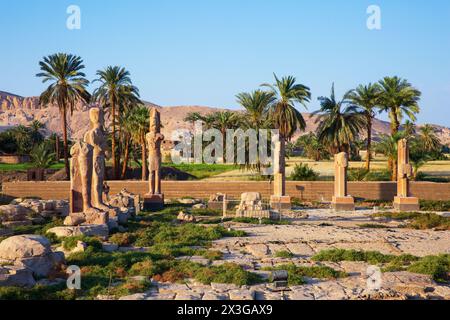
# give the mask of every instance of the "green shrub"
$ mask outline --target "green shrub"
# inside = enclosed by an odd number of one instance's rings
[[[391,174],[389,170],[372,170],[365,175],[364,181],[391,181]]]
[[[338,271],[326,266],[297,266],[293,264],[287,264],[285,265],[280,265],[273,268],[264,268],[269,271],[280,270],[284,270],[288,272],[288,283],[290,286],[295,285],[301,285],[306,283],[304,277],[314,278],[321,279],[334,279],[338,278],[347,277],[346,273]]]
[[[416,273],[431,275],[433,279],[438,282],[445,282],[450,280],[450,254],[444,254],[437,256],[428,256],[421,259],[415,263],[411,265],[408,269],[408,271]]]
[[[136,240],[136,236],[132,233],[116,233],[109,238],[109,241],[114,244],[116,244],[121,247],[128,247],[132,245]]]
[[[297,181],[316,181],[320,175],[316,172],[306,164],[304,164],[300,163],[295,165],[294,169],[290,177],[290,180]]]
[[[441,212],[450,211],[450,201],[434,201],[420,200],[420,206],[421,210],[426,211],[434,211]]]
[[[348,170],[348,180],[351,181],[364,181],[366,177],[369,172],[370,171],[364,168],[351,168],[349,169]]]
[[[85,243],[86,243],[88,247],[92,247],[95,251],[98,251],[102,249],[102,244],[98,239],[93,237],[79,236],[74,236],[72,237],[67,237],[62,239],[62,244],[64,248],[64,249],[69,251],[73,249],[77,246],[79,240]]]
[[[365,223],[367,224],[363,224],[359,225],[360,228],[369,229],[386,229],[391,227],[385,225],[379,224]]]
[[[373,263],[388,263],[396,259],[404,259],[402,260],[414,259],[409,255],[404,255],[399,257],[392,255],[386,255],[376,251],[359,251],[355,250],[335,249],[328,250],[324,250],[313,256],[311,260],[318,261],[329,261],[333,262],[348,261],[359,261]]]
[[[219,283],[227,283],[234,284],[239,286],[246,285],[251,285],[261,283],[262,279],[258,275],[244,270],[238,265],[231,263],[227,263],[222,265],[203,268],[201,268],[195,272],[195,279],[200,282],[204,284]]]
[[[282,258],[287,258],[287,259],[295,257],[294,256],[294,254],[288,251],[284,250],[283,251],[279,251],[275,253],[275,257]]]

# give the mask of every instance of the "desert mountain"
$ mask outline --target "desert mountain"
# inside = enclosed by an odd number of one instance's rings
[[[62,133],[59,109],[55,106],[48,106],[44,107],[40,105],[38,97],[23,97],[13,94],[0,91],[0,132],[12,126],[21,125],[26,125],[35,120],[41,121],[45,125],[47,133],[53,132]],[[184,119],[189,112],[197,112],[205,114],[224,109],[201,106],[159,106],[152,103],[146,102],[146,105],[158,108],[161,112],[161,118],[163,126],[163,132],[168,139],[170,139],[172,132],[177,129],[192,129],[192,123],[185,122]],[[78,139],[82,137],[89,126],[88,112],[88,106],[78,104],[68,121],[69,127],[69,134],[72,139]],[[389,134],[390,130],[389,123],[381,120],[376,119],[374,122],[373,133],[375,138],[381,134]],[[434,125],[437,134],[443,144],[450,144],[450,129],[442,126]],[[316,119],[312,114],[304,113],[304,117],[307,124],[306,133],[315,131],[318,125],[315,121]]]

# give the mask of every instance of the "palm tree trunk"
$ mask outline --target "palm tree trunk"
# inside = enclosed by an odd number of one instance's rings
[[[113,100],[111,104],[112,108],[112,128],[113,126],[112,135],[112,160],[113,164],[112,165],[112,169],[113,175],[115,180],[118,180],[118,173],[117,169],[118,167],[117,163],[116,146],[116,108],[115,103]]]
[[[125,179],[126,172],[128,167],[129,157],[129,146],[130,140],[128,136],[125,143],[125,151],[123,164],[122,168],[121,179]]]
[[[395,112],[391,112],[391,132],[392,136],[393,136],[398,133],[400,127],[400,123],[397,116]],[[389,160],[391,163],[390,167],[392,168],[392,180],[395,181],[397,180],[397,157],[394,158]]]
[[[366,166],[366,170],[370,171],[371,157],[372,131],[372,120],[371,116],[368,116],[367,121],[368,125],[367,126],[367,147]]]
[[[69,166],[68,149],[68,145],[67,126],[67,122],[66,120],[67,116],[67,112],[66,107],[64,104],[62,107],[62,114],[63,112],[62,119],[63,130],[64,150],[64,159],[65,163],[66,179],[70,179],[70,170]]]
[[[121,163],[122,147],[122,129],[120,121],[120,116],[117,118],[119,119],[118,138],[118,157],[117,162],[118,166],[117,167],[117,172],[116,174],[119,178],[120,176],[120,167]],[[120,114],[120,106],[118,109],[118,110]]]
[[[56,162],[60,163],[59,162],[60,158],[60,152],[59,143],[60,145],[59,138],[59,137],[56,133],[55,138],[55,152]]]
[[[393,161],[392,172],[392,181],[397,181],[398,175],[397,159]]]

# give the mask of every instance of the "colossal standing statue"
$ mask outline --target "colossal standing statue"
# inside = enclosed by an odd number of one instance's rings
[[[400,211],[418,211],[420,208],[419,199],[414,197],[410,197],[409,183],[409,179],[412,175],[412,167],[409,161],[409,149],[407,139],[403,139],[398,142],[398,172],[397,191],[397,195],[394,200],[394,208]]]
[[[354,198],[348,195],[347,186],[347,170],[349,165],[348,160],[348,156],[346,152],[342,152],[334,156],[335,160],[335,172],[334,191],[334,195],[332,199],[332,206],[335,210],[342,211],[353,211],[355,208],[354,202]]]
[[[144,196],[144,210],[156,210],[162,208],[164,204],[164,196],[161,189],[161,145],[165,137],[161,133],[160,113],[156,108],[152,108],[150,112],[150,131],[146,136],[146,138],[149,155],[148,159],[149,163],[149,193]]]

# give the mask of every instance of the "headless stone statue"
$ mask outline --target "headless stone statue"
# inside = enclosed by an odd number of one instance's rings
[[[291,197],[286,195],[285,179],[285,155],[284,144],[280,141],[276,141],[275,145],[273,157],[274,177],[274,193],[271,197],[270,202],[272,208],[277,210],[284,209],[291,210]]]
[[[334,195],[332,201],[332,206],[335,210],[342,211],[351,211],[355,209],[354,202],[354,198],[348,195],[347,188],[347,170],[349,165],[348,161],[348,157],[347,153],[344,152],[334,155],[335,161],[335,172],[334,191]]]
[[[103,203],[103,190],[105,170],[105,153],[107,148],[106,139],[103,129],[103,125],[104,121],[103,116],[103,112],[98,108],[93,108],[89,110],[90,122],[90,129],[84,136],[84,141],[92,147],[92,184],[91,201],[93,206],[101,210],[106,211],[110,210],[111,208]]]
[[[146,136],[147,145],[149,154],[148,160],[149,164],[149,193],[144,196],[144,210],[153,210],[160,209],[164,203],[164,196],[161,189],[161,145],[165,137],[161,133],[160,113],[156,108],[152,108],[150,112],[150,131]]]
[[[403,139],[398,142],[398,172],[397,191],[397,195],[394,200],[394,206],[397,210],[404,211],[416,211],[420,209],[419,202],[418,198],[410,197],[409,186],[409,178],[412,176],[413,172],[411,164],[409,162],[409,149],[407,139]]]

